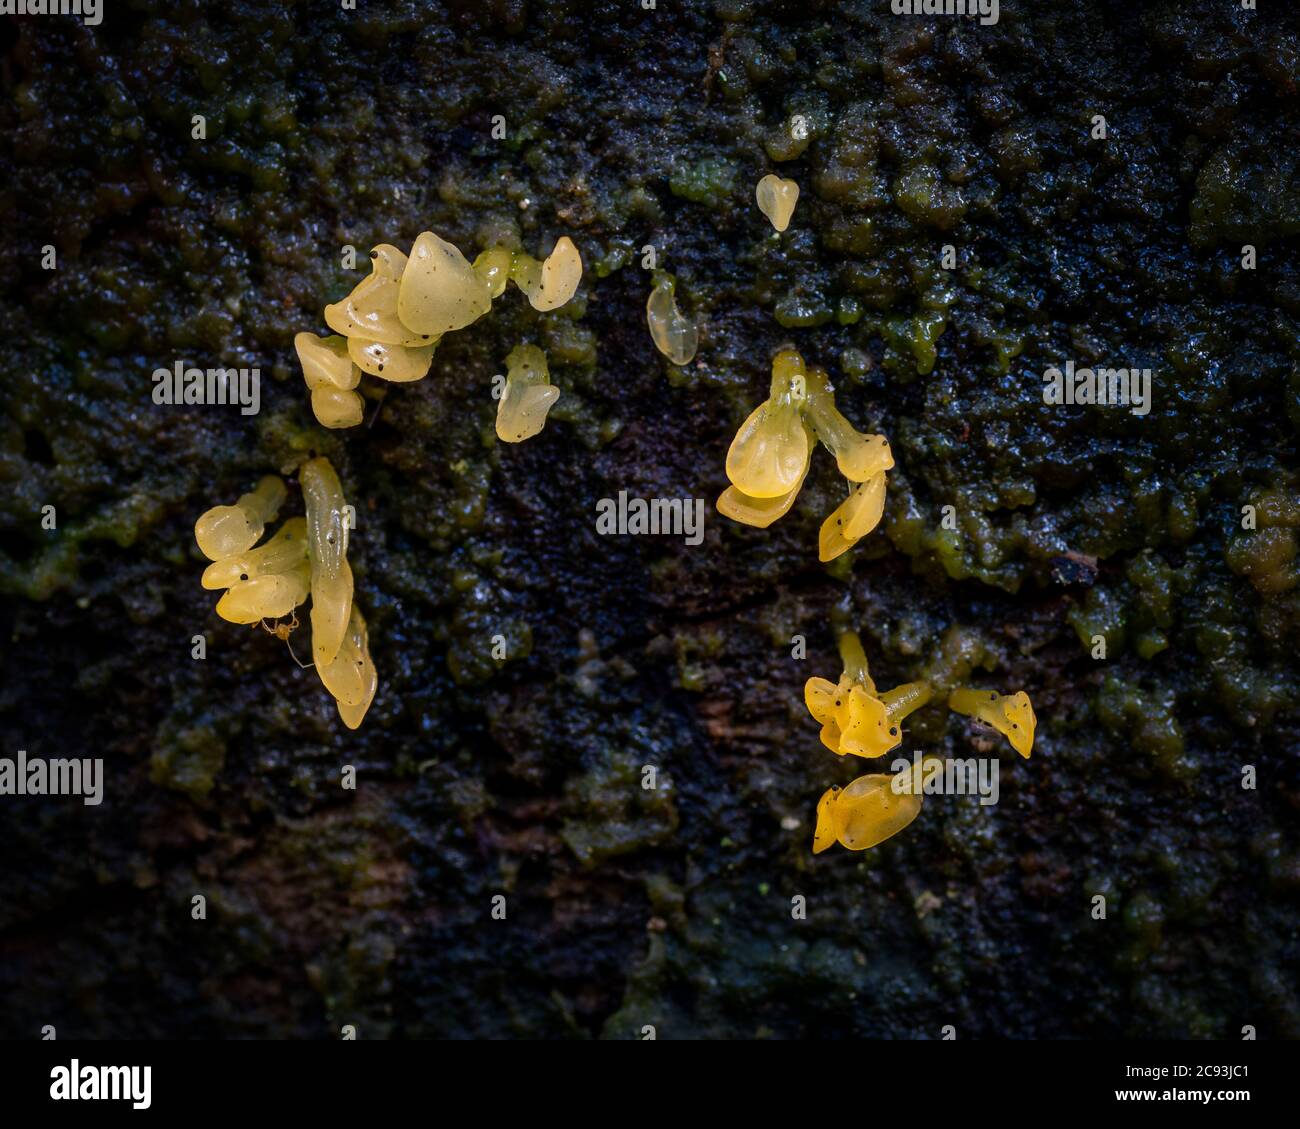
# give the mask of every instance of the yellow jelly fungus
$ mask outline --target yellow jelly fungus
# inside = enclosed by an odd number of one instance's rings
[[[736,521],[758,528],[766,528],[788,513],[797,498],[807,475],[811,460],[805,463],[803,473],[790,491],[785,494],[770,498],[755,498],[746,494],[734,485],[728,487],[719,498],[716,504],[720,513]],[[810,450],[814,441],[810,434],[808,440]]]
[[[545,353],[535,345],[520,345],[515,347],[507,357],[508,370],[504,389],[498,404],[495,432],[503,442],[518,442],[536,435],[544,428],[547,414],[560,395],[560,390],[549,383],[549,374]]]
[[[569,237],[563,235],[556,243],[550,255],[539,265],[527,255],[517,255],[511,274],[519,288],[524,292],[533,308],[540,311],[550,311],[567,303],[575,294],[582,277],[583,265],[577,248]]]
[[[507,247],[495,246],[481,252],[472,263],[473,269],[488,286],[491,300],[497,298],[504,292],[510,278],[514,255]]]
[[[837,685],[817,676],[805,683],[804,699],[811,716],[822,725],[821,740],[830,749],[840,755],[854,755],[870,758],[878,757],[898,746],[902,740],[902,720],[931,700],[933,690],[928,680],[906,683],[879,695],[870,675],[864,650],[857,633],[847,632],[840,636],[839,647],[844,669]]]
[[[207,566],[201,580],[203,588],[211,590],[229,588],[238,583],[263,576],[286,573],[307,560],[305,518],[295,517],[287,520],[272,538],[261,546],[232,554]]]
[[[866,758],[877,758],[901,743],[901,728],[895,725],[891,728],[884,703],[860,686],[851,686],[842,696],[834,720],[841,736],[836,751],[841,755],[854,755]]]
[[[432,336],[464,328],[491,309],[491,292],[488,282],[476,271],[455,246],[431,232],[423,232],[416,239],[398,286],[395,311],[400,322],[410,332]],[[387,343],[412,344],[409,340]]]
[[[402,282],[409,267],[400,251],[387,245],[381,245],[372,252],[371,274],[361,281],[344,300],[325,306],[324,320],[331,329],[347,338],[355,337],[395,345],[415,346],[427,344],[436,331],[419,329],[404,324],[398,313]],[[400,267],[404,268],[399,276],[392,273]]]
[[[849,850],[865,850],[880,844],[908,826],[920,813],[923,797],[919,792],[894,790],[894,776],[887,774],[872,774],[857,778],[841,790],[832,790],[819,801],[817,826],[814,832],[813,853],[819,853],[829,847],[831,841],[837,841]]]
[[[1029,758],[1032,750],[1036,726],[1036,718],[1028,695],[1023,691],[1004,696],[994,692],[969,689],[959,689],[952,692],[948,700],[949,708],[954,712],[972,717],[992,727],[1002,734],[1022,757]]]
[[[781,178],[772,173],[761,178],[756,187],[756,201],[760,210],[769,220],[776,231],[781,233],[786,230],[798,200],[800,189],[794,180]]]
[[[200,550],[210,559],[216,561],[251,548],[263,534],[266,524],[274,520],[286,496],[286,489],[282,480],[274,476],[262,477],[253,492],[241,496],[234,505],[224,505],[213,507],[200,516],[195,526],[195,537]]]
[[[884,435],[869,435],[858,432],[836,407],[833,387],[824,369],[810,365],[806,371],[807,400],[804,411],[817,437],[836,459],[839,472],[852,482],[862,482],[893,467],[894,463],[888,440]]]
[[[837,828],[832,814],[835,801],[840,789],[832,787],[823,794],[817,805],[813,845],[814,854],[820,853],[833,845],[837,837]]]
[[[230,622],[245,624],[256,623],[264,619],[277,619],[289,614],[306,600],[309,593],[310,575],[308,563],[304,560],[293,568],[282,573],[260,575],[245,581],[237,581],[219,600],[216,607],[218,615]]]
[[[802,361],[798,354],[789,350],[781,352],[774,361],[768,400],[754,410],[738,431],[728,451],[726,462],[727,477],[741,492],[755,499],[776,498],[789,494],[807,473],[811,443],[800,415],[806,393]]]
[[[859,484],[852,484],[848,498],[827,517],[819,530],[819,558],[823,563],[834,559],[849,549],[863,536],[872,531],[881,520],[886,492],[886,474],[881,472]]]
[[[660,273],[657,277],[646,303],[646,317],[651,337],[657,349],[673,363],[680,366],[688,364],[694,358],[698,345],[698,330],[694,323],[680,312],[675,300],[675,279],[668,275]]]
[[[375,696],[377,685],[377,674],[369,653],[367,627],[361,612],[354,601],[351,608],[345,636],[336,656],[332,662],[316,667],[322,683],[335,699],[340,716],[349,729],[357,729]]]
[[[362,338],[351,338],[346,341],[350,359],[362,372],[393,382],[409,382],[422,379],[427,373],[439,338],[435,337],[426,345],[414,347],[388,344],[377,341],[369,341]]]
[[[345,513],[345,499],[337,476],[327,459],[315,458],[302,465],[299,476],[305,504],[312,604],[311,613],[313,654],[318,667],[332,663],[341,648],[348,626],[353,598],[353,577],[347,560],[348,526]]]
[[[303,372],[305,382],[311,393],[311,403],[314,415],[323,426],[330,428],[352,427],[360,423],[364,414],[362,398],[355,390],[360,380],[360,371],[349,356],[349,339],[339,336],[331,336],[323,339],[312,333],[302,332],[295,336],[295,347]]]

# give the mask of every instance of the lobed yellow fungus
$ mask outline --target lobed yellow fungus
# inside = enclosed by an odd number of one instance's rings
[[[764,529],[790,510],[808,472],[811,451],[818,441],[830,450],[851,486],[848,498],[824,521],[819,534],[819,558],[832,561],[877,526],[883,514],[887,472],[894,464],[890,444],[884,436],[859,433],[836,408],[833,387],[823,369],[806,365],[798,352],[786,347],[774,356],[769,398],[744,421],[728,451],[726,469],[731,485],[718,500],[717,507],[724,516]]]
[[[380,244],[371,251],[371,271],[343,301],[325,306],[324,319],[337,336],[322,339],[311,333],[297,334],[295,344],[316,419],[330,429],[354,426],[363,419],[363,401],[356,390],[362,373],[397,383],[418,381],[428,373],[441,335],[463,328],[484,315],[512,278],[536,309],[545,311],[559,307],[572,298],[582,277],[582,262],[577,248],[567,236],[559,238],[551,254],[541,264],[526,254],[497,245],[480,253],[471,265],[454,245],[429,231],[418,235],[409,257],[392,245]],[[541,406],[541,420],[559,392],[526,394],[530,416]],[[523,438],[542,430],[538,424],[517,437]]]
[[[501,295],[505,290],[510,278],[515,256],[507,247],[495,246],[481,252],[475,259],[472,265],[475,270],[488,286],[490,295],[493,300]]]
[[[809,435],[802,418],[802,409],[806,394],[803,360],[794,350],[782,350],[774,360],[768,399],[752,412],[737,432],[727,453],[726,473],[733,485],[750,499],[779,498],[791,492],[806,474],[811,450]]]
[[[264,476],[253,491],[241,496],[234,505],[224,505],[213,507],[200,516],[195,527],[196,540],[201,551],[210,559],[216,561],[251,548],[262,535],[266,524],[273,521],[286,497],[284,482],[276,476]]]
[[[675,301],[675,278],[658,272],[646,304],[646,316],[651,337],[657,349],[674,364],[681,366],[688,364],[694,358],[698,345],[698,330],[694,323],[680,312]]]
[[[969,689],[958,689],[949,694],[948,705],[953,712],[972,717],[994,728],[1006,738],[1016,752],[1026,759],[1031,756],[1036,726],[1036,718],[1028,695],[1023,691],[1008,695],[1001,695],[995,692]]]
[[[541,263],[521,252],[515,254],[509,275],[525,294],[533,308],[543,312],[555,309],[567,303],[575,294],[582,275],[583,266],[578,250],[569,237],[563,236],[556,243],[550,255]]]
[[[402,325],[419,334],[438,335],[464,328],[486,313],[492,307],[490,286],[454,245],[427,230],[417,237],[399,283],[395,311]]]
[[[235,506],[219,506],[208,511],[195,523],[196,538],[202,551],[214,561],[204,572],[201,585],[208,590],[226,589],[215,607],[220,616],[230,622],[246,624],[287,616],[308,598],[308,575],[303,520],[291,518],[264,546],[253,548],[269,521],[273,520],[287,493],[279,477],[266,476],[252,493],[242,496]]]
[[[347,560],[348,526],[344,512],[345,500],[338,477],[328,460],[320,457],[307,461],[298,472],[305,504],[312,603],[311,615],[313,654],[318,669],[331,663],[337,655],[347,630],[353,598],[353,577]]]
[[[560,390],[549,383],[549,374],[545,352],[535,345],[520,345],[515,347],[507,357],[508,370],[504,390],[497,406],[496,432],[501,441],[518,442],[536,435],[544,428],[548,412],[560,396]]]
[[[369,653],[367,626],[359,609],[353,601],[344,638],[333,661],[317,667],[322,683],[335,699],[340,717],[349,728],[356,730],[374,698],[377,688],[377,674]]]
[[[360,380],[360,371],[349,355],[348,338],[334,335],[323,339],[312,333],[300,332],[294,339],[295,349],[302,367],[305,382],[310,391],[313,413],[322,425],[329,428],[350,427],[360,423],[363,417],[363,401],[355,389]]]
[[[805,683],[805,703],[814,719],[822,725],[821,741],[836,754],[876,758],[898,746],[902,740],[902,720],[931,700],[932,688],[927,681],[906,683],[880,695],[870,675],[864,651],[856,633],[848,632],[841,637],[840,649],[845,668],[837,684],[816,676]]]
[[[206,590],[226,589],[215,609],[227,621],[248,624],[284,618],[311,597],[314,663],[322,681],[336,701],[340,717],[349,728],[358,728],[377,691],[377,674],[369,653],[366,623],[353,598],[353,580],[346,556],[348,537],[346,505],[337,475],[326,458],[311,458],[298,472],[307,515],[289,518],[264,545],[253,547],[268,521],[273,520],[286,495],[283,481],[271,475],[263,479],[253,493],[242,496],[236,506],[217,507],[201,516],[195,526],[200,548],[214,561],[204,571],[201,583]],[[334,366],[340,354],[316,339],[299,347],[314,378],[326,380],[319,366]],[[292,624],[279,626],[275,633],[285,640],[298,623],[295,616]],[[225,511],[236,511],[237,521]]]
[[[907,827],[919,814],[923,798],[920,792],[899,792],[893,788],[894,777],[888,774],[871,774],[857,778],[843,789],[833,788],[824,793],[818,804],[813,846],[814,853],[820,853],[837,841],[849,850],[864,850],[878,845]]]
[[[784,179],[774,174],[768,174],[761,178],[756,187],[756,201],[760,210],[769,220],[777,232],[784,232],[788,226],[799,196],[800,188],[793,179]]]

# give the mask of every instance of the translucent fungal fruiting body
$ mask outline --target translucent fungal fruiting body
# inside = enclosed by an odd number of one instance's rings
[[[894,462],[888,439],[882,435],[871,435],[858,432],[841,413],[835,404],[833,388],[824,369],[810,365],[806,371],[807,398],[805,408],[806,415],[817,437],[836,459],[839,472],[852,482],[859,483],[893,468]]]
[[[341,718],[350,729],[357,729],[375,696],[377,685],[377,674],[369,653],[367,627],[361,611],[353,601],[344,639],[333,661],[317,668],[322,683],[334,698]]]
[[[323,339],[312,333],[302,332],[295,336],[295,349],[303,370],[304,380],[311,393],[312,412],[322,425],[329,428],[343,428],[358,425],[363,417],[363,401],[355,389],[360,380],[360,372],[349,356],[349,340],[341,336],[332,336]]]
[[[851,548],[863,536],[872,531],[882,518],[886,491],[886,477],[883,471],[865,481],[851,486],[849,497],[826,518],[819,531],[819,559],[824,562],[832,560]]]
[[[213,507],[200,516],[195,527],[195,537],[200,550],[210,559],[216,561],[251,548],[262,535],[266,524],[274,520],[286,496],[285,486],[282,480],[274,476],[266,476],[260,480],[254,491],[241,496],[233,506],[227,505]]]
[[[201,579],[202,587],[211,590],[229,588],[240,582],[288,572],[306,561],[306,523],[303,517],[295,517],[287,520],[272,538],[263,545],[230,555],[208,566]]]
[[[353,578],[347,559],[348,530],[344,509],[346,503],[338,478],[327,459],[315,458],[304,464],[299,474],[305,505],[312,605],[311,614],[313,654],[318,667],[328,665],[337,656],[347,630],[353,598]]]
[[[680,366],[688,364],[694,358],[698,345],[698,330],[694,323],[680,312],[675,301],[675,278],[661,273],[656,276],[655,283],[647,300],[646,309],[647,324],[653,341],[657,349],[673,363]]]
[[[438,335],[464,328],[489,311],[491,304],[491,292],[488,284],[455,246],[431,232],[423,232],[416,239],[399,284],[395,312],[402,325],[419,334]]]
[[[822,678],[810,678],[805,685],[805,702],[814,719],[822,725],[820,738],[827,747],[837,754],[876,758],[898,746],[902,740],[902,720],[931,699],[933,689],[926,680],[904,684],[879,695],[868,669],[865,653],[857,633],[847,632],[839,639],[844,670],[837,684]]]
[[[839,469],[851,483],[849,497],[824,521],[819,534],[819,558],[830,562],[877,526],[883,514],[887,471],[894,466],[889,442],[883,435],[860,434],[836,408],[832,386],[824,370],[806,365],[798,352],[786,347],[774,356],[769,397],[742,424],[728,451],[726,469],[732,484],[716,503],[721,514],[754,527],[766,527],[789,511],[807,474],[812,450],[819,440],[835,455]]]
[[[541,263],[522,253],[516,255],[511,270],[511,277],[527,297],[533,308],[543,312],[555,309],[565,304],[573,297],[581,280],[583,267],[578,249],[567,236],[563,236],[556,243],[550,255]]]
[[[819,802],[813,849],[815,854],[823,851],[836,841],[850,850],[864,850],[878,845],[904,829],[919,815],[923,797],[919,792],[898,792],[893,787],[894,777],[888,774],[872,774],[857,778],[843,789],[830,789]]]
[[[780,352],[774,361],[768,399],[751,413],[738,431],[728,451],[725,471],[733,485],[744,494],[756,499],[779,498],[793,491],[807,472],[810,453],[810,442],[801,414],[806,391],[802,358],[792,350]]]
[[[409,325],[398,315],[402,281],[406,276],[405,271],[395,277],[392,272],[398,268],[401,251],[382,245],[372,253],[372,273],[360,282],[343,301],[325,307],[324,320],[333,331],[347,338],[357,337],[393,345],[412,346],[427,344],[437,331],[421,329]]]
[[[948,701],[949,708],[954,712],[972,717],[989,725],[1001,733],[1022,757],[1029,758],[1032,750],[1036,727],[1036,718],[1028,695],[1023,691],[1004,696],[994,692],[969,689],[960,689],[952,692]]]
[[[504,292],[509,281],[515,256],[507,247],[496,246],[480,253],[475,259],[472,265],[474,270],[488,286],[490,297],[494,300]]]
[[[501,441],[518,442],[536,435],[544,428],[547,414],[560,395],[560,390],[549,383],[549,374],[545,353],[535,345],[521,345],[514,348],[507,358],[508,371],[504,390],[498,404],[496,423],[496,432]]]
[[[795,181],[781,178],[773,174],[767,174],[758,182],[755,193],[757,204],[760,210],[769,220],[776,232],[784,232],[788,226],[799,196],[799,187]]]
[[[236,583],[219,600],[216,607],[217,614],[231,623],[252,624],[265,619],[272,620],[287,616],[308,599],[310,578],[309,569],[305,560],[300,565],[284,573],[263,575]]]
[[[428,372],[438,340],[434,339],[424,346],[411,346],[391,345],[377,341],[370,341],[360,338],[349,338],[346,343],[351,362],[362,372],[393,382],[409,382],[422,379]]]

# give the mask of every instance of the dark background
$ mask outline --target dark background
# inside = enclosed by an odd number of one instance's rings
[[[105,757],[106,801],[0,796],[0,1036],[231,1037],[492,1037],[764,1037],[1057,1037],[1292,1038],[1299,1034],[1296,431],[1300,421],[1297,21],[1274,4],[1009,3],[997,24],[892,16],[886,3],[549,3],[167,4],[106,0],[103,25],[36,15],[0,21],[0,484],[0,755]],[[312,450],[329,455],[360,518],[350,551],[381,690],[360,732],[345,731],[319,681],[270,636],[217,619],[191,532],[196,516]],[[330,433],[315,427],[290,342],[362,276],[340,266],[341,247],[409,242],[430,227],[471,254],[500,240],[537,254],[568,233],[587,264],[577,300],[540,316],[512,289],[482,321],[442,342],[429,377],[370,401],[366,427]],[[817,796],[880,764],[846,763],[821,747],[801,699],[807,676],[837,677],[836,631],[859,629],[882,687],[916,677],[1030,692],[1041,723],[1030,762],[936,704],[911,717],[903,752],[1001,756],[1001,803],[936,795],[906,832],[869,853],[809,852]],[[788,340],[829,371],[853,424],[890,435],[897,459],[882,527],[830,567],[816,562],[817,526],[843,495],[831,457],[820,450],[795,510],[768,531],[737,527],[713,512],[731,434],[766,393],[771,350]],[[541,343],[563,395],[541,436],[508,449],[493,440],[491,378],[517,342]],[[1041,371],[1064,360],[1154,369],[1154,411],[1043,407]],[[176,363],[262,367],[263,411],[153,405],[150,372]],[[595,501],[618,494],[707,499],[705,544],[595,534]],[[649,242],[703,330],[696,361],[676,370],[653,350],[644,322]],[[778,238],[753,204],[754,183],[774,170],[804,190],[789,231]],[[492,661],[492,635],[506,634],[519,658]],[[1260,506],[1261,529],[1241,531],[1244,504]],[[341,765],[358,767],[357,792],[339,788]],[[660,790],[640,789],[644,764],[659,767]],[[943,244],[958,248],[958,270],[938,269]],[[507,921],[489,918],[493,894],[508,895]]]

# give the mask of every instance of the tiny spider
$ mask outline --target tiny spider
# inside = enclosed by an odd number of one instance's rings
[[[297,657],[293,650],[290,638],[292,633],[300,625],[295,611],[291,613],[291,618],[290,622],[271,621],[268,626],[268,621],[264,619],[258,622],[264,631],[285,642],[294,660],[301,669],[309,669],[314,663],[304,664]]]

